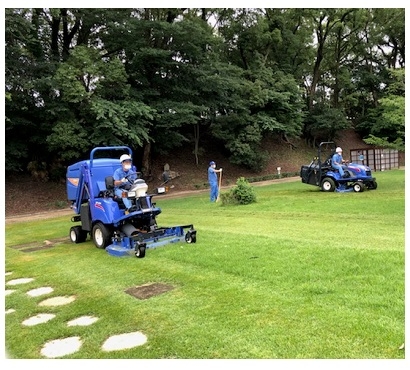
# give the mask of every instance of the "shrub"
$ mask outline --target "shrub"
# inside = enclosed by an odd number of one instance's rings
[[[244,177],[242,177],[237,180],[236,185],[231,189],[230,189],[228,193],[223,193],[220,195],[223,206],[225,204],[240,204],[244,205],[256,202],[256,195],[254,189]]]

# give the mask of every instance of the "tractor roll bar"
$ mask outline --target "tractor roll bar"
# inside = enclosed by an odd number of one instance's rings
[[[132,149],[127,146],[109,146],[107,147],[97,147],[92,150],[90,154],[90,168],[92,168],[93,164],[94,155],[97,151],[108,150],[127,150],[129,155],[132,157]]]

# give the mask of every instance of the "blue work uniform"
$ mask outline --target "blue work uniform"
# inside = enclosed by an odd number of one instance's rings
[[[217,173],[216,173],[214,168],[210,166],[209,165],[208,172],[208,181],[211,189],[210,190],[210,201],[212,202],[216,201],[216,200],[218,196],[218,188]]]
[[[332,167],[337,170],[338,170],[341,177],[345,176],[344,175],[344,168],[338,163],[342,163],[343,158],[342,157],[340,154],[336,153],[332,156]]]
[[[122,192],[127,191],[124,187],[124,186],[129,185],[133,183],[133,181],[137,179],[137,173],[131,169],[127,171],[124,171],[122,167],[120,167],[114,171],[113,177],[115,181],[117,181],[121,180],[127,176],[129,181],[122,184],[120,186],[116,186],[114,189],[115,195],[116,195],[121,198],[124,204],[127,209],[131,208],[132,204],[131,200],[127,198],[122,198]]]

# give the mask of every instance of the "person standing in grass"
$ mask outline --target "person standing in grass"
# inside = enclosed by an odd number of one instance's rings
[[[221,173],[222,171],[222,167],[218,170],[214,169],[216,168],[216,164],[213,160],[209,163],[208,172],[208,180],[210,187],[210,200],[211,202],[215,202],[217,200],[219,191],[218,181],[217,177],[217,173]]]

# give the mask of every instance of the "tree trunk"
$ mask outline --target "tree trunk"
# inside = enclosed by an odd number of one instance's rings
[[[142,162],[142,166],[141,170],[143,177],[146,181],[149,181],[152,177],[151,158],[151,143],[147,142],[144,147]]]
[[[194,125],[194,152],[196,164],[198,167],[199,161],[198,157],[199,141],[199,123],[198,123]]]

